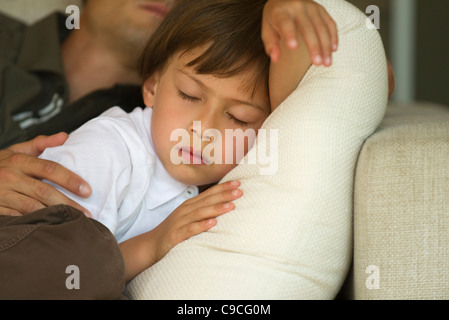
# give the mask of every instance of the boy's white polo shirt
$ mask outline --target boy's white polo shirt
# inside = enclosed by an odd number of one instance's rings
[[[186,200],[198,195],[198,187],[190,186],[181,183],[170,176],[156,155],[151,138],[151,121],[152,109],[148,108],[143,109],[137,108],[130,113],[126,113],[118,107],[113,107],[105,112],[100,116],[88,122],[70,135],[65,144],[59,147],[46,149],[41,158],[48,159],[59,163],[80,176],[92,186],[92,195],[86,199],[74,195],[57,186],[59,190],[90,211],[95,219],[107,226],[116,237],[118,242],[122,242],[137,235],[151,230],[159,224],[174,210]]]

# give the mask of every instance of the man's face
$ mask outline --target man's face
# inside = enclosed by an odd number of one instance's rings
[[[140,50],[148,38],[155,30],[167,14],[177,0],[88,0],[83,10],[84,21],[82,21],[92,34],[103,41],[107,41],[108,44],[115,44],[132,52]]]

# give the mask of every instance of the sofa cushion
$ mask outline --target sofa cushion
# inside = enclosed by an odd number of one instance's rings
[[[449,299],[449,233],[449,168],[448,164],[449,150],[449,107],[426,103],[409,105],[389,104],[385,118],[377,131],[364,145],[359,158],[355,179],[354,212],[354,258],[353,277],[346,297],[360,299]]]
[[[375,130],[383,117],[387,99],[387,73],[385,53],[377,30],[366,27],[366,16],[344,0],[320,0],[337,22],[339,31],[339,49],[330,68],[312,66],[296,90],[267,120],[262,128],[266,134],[259,134],[256,145],[236,168],[226,176],[224,180],[238,179],[242,182],[243,197],[235,202],[236,210],[219,218],[217,226],[176,246],[159,262],[139,275],[128,285],[127,294],[131,299],[330,299],[335,297],[345,277],[352,258],[352,203],[354,170],[357,157],[364,140]],[[256,152],[272,155],[270,162],[251,164],[248,160],[261,155]]]

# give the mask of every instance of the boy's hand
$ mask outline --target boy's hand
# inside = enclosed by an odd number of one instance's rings
[[[193,236],[208,230],[216,225],[216,217],[226,213],[234,209],[234,205],[231,201],[238,199],[242,196],[242,191],[237,188],[241,185],[238,181],[231,181],[214,186],[195,197],[186,201],[175,210],[160,224],[152,230],[120,243],[120,248],[125,262],[126,272],[126,281],[130,281],[135,276],[161,259],[177,244]]]
[[[298,46],[298,39],[303,39],[308,49],[312,62],[316,65],[330,66],[332,63],[332,52],[337,50],[338,46],[338,30],[335,22],[324,8],[317,3],[311,0],[268,0],[265,6],[263,15],[262,36],[266,52],[271,58],[273,62],[278,62],[281,52],[279,41],[284,41],[289,48],[293,49]]]
[[[157,261],[167,254],[169,250],[181,242],[193,236],[208,230],[216,225],[216,217],[226,213],[234,209],[235,205],[231,202],[241,197],[243,193],[239,188],[240,184],[237,180],[216,185],[201,193],[197,196],[191,199],[187,200],[175,210],[158,226],[154,230],[154,235],[157,239],[158,247],[155,259]]]

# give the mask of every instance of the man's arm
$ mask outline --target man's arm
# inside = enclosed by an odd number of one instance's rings
[[[387,58],[388,74],[388,78],[389,94],[388,98],[390,99],[392,96],[394,92],[395,88],[395,79],[393,70],[389,60]]]
[[[88,183],[81,178],[62,166],[54,162],[37,158],[45,148],[58,146],[64,143],[68,136],[65,132],[47,137],[41,136],[27,142],[14,145],[6,149],[0,151],[0,215],[24,215],[45,207],[60,204],[66,204],[83,211],[86,215],[90,216],[89,212],[48,184],[40,181],[44,179],[51,181],[73,193],[82,197],[88,197],[91,193],[91,189]]]

